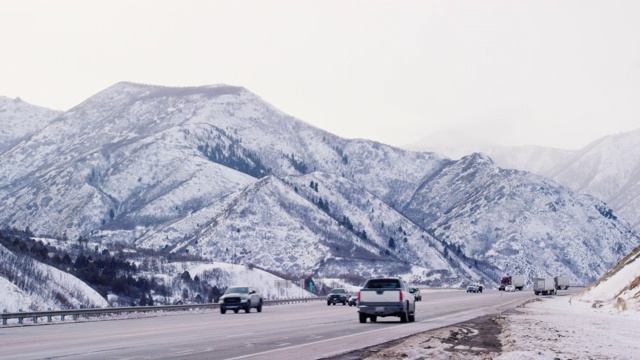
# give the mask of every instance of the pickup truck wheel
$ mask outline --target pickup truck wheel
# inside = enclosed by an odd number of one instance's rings
[[[342,303],[344,307],[347,303],[345,302],[347,301],[344,301]]]
[[[359,322],[362,323],[366,323],[367,317],[365,314],[361,313],[359,313]]]
[[[401,313],[400,319],[401,323],[407,323],[408,321],[408,316],[406,312],[405,311],[402,315]]]
[[[408,302],[407,302],[404,310],[400,317],[400,320],[403,324],[404,323],[408,322],[408,318],[409,314],[408,315],[409,310],[409,306]]]
[[[235,310],[233,310],[235,314],[236,312],[236,315],[239,311],[239,309],[234,309]]]
[[[414,322],[415,320],[415,315],[413,314],[414,315],[409,315],[408,317],[408,321],[410,322]]]
[[[327,306],[330,306],[331,304],[331,302],[329,301],[327,301]]]
[[[370,317],[371,322],[376,322],[377,320],[377,316],[374,315]]]
[[[256,307],[257,312],[259,312],[259,314],[262,310],[263,303],[261,298],[261,300],[259,302],[257,309]]]
[[[244,310],[245,310],[245,313],[249,313],[251,309],[251,307],[250,303],[248,304],[247,305]]]
[[[221,314],[225,314],[226,313],[226,309],[222,308],[220,308],[220,310]]]

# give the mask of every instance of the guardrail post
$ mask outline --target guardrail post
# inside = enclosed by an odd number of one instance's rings
[[[52,317],[53,316],[49,315],[47,317],[47,322],[51,323],[52,321]],[[48,311],[51,311],[51,308],[48,308]]]
[[[78,316],[78,314],[74,314],[73,313],[72,318],[74,321],[77,320]]]
[[[23,318],[21,317],[18,318],[18,323],[21,324],[23,324]],[[23,310],[21,309],[19,309],[19,312],[23,312]]]
[[[65,315],[60,315],[61,319],[61,321],[64,321],[65,319]]]
[[[3,325],[7,325],[7,319],[5,318],[3,318]],[[7,313],[8,312],[7,310],[3,310],[3,313]]]

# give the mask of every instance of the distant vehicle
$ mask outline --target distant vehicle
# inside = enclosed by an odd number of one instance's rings
[[[533,288],[535,295],[555,295],[557,292],[554,278],[549,277],[547,278],[533,278]]]
[[[419,288],[415,287],[409,287],[409,291],[414,297],[416,301],[421,301],[422,299],[421,294]]]
[[[348,301],[348,305],[351,306],[357,306],[357,302],[358,292],[353,292],[349,298]]]
[[[235,314],[242,308],[248,314],[252,308],[256,308],[257,312],[262,312],[263,300],[262,295],[253,288],[241,286],[235,286],[233,287],[229,287],[219,299],[221,314],[225,314],[227,310],[233,310]]]
[[[481,292],[480,287],[479,288],[478,284],[471,284],[467,286],[467,293],[474,292],[472,293],[476,293]]]
[[[555,282],[556,290],[567,290],[569,287],[570,282],[570,278],[567,276],[557,276],[554,278]]]
[[[504,291],[507,292],[515,292],[515,286],[513,285],[508,285],[506,286]]]
[[[377,317],[398,316],[403,323],[415,321],[415,299],[402,279],[397,277],[391,278],[375,278],[367,280],[359,293],[358,302],[359,323],[366,323],[368,318],[373,322],[377,322]]]
[[[331,290],[329,294],[327,296],[327,305],[334,305],[337,303],[341,303],[346,306],[349,296],[349,294],[345,289],[341,288],[336,288]]]
[[[514,285],[514,287],[518,290],[523,290],[525,282],[525,277],[522,275],[514,275],[512,276],[503,276],[501,279],[500,284],[498,289],[499,291],[503,291],[507,285]]]

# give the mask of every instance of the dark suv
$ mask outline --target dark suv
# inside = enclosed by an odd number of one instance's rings
[[[327,305],[334,305],[337,303],[341,303],[344,305],[346,305],[350,294],[344,289],[342,288],[335,288],[337,289],[332,289],[328,295],[327,296]]]

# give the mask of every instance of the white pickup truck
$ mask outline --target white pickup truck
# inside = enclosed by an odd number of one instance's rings
[[[367,280],[358,295],[358,310],[360,323],[366,323],[367,317],[373,322],[377,322],[377,317],[396,316],[400,317],[401,322],[411,322],[415,321],[415,298],[408,290],[407,286],[401,278],[375,278]]]

